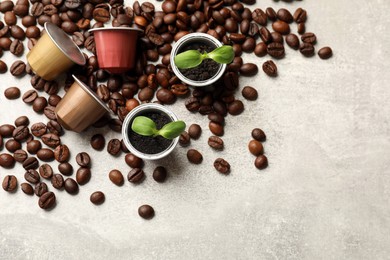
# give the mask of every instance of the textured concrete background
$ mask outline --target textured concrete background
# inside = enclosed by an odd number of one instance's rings
[[[245,101],[245,112],[239,117],[228,116],[225,136],[226,148],[223,152],[214,152],[206,145],[209,134],[207,117],[189,114],[181,100],[171,107],[188,124],[199,123],[204,129],[201,139],[192,142],[191,147],[201,150],[205,159],[200,166],[189,165],[185,155],[187,149],[178,147],[169,159],[146,164],[147,179],[140,185],[134,186],[127,182],[121,187],[117,187],[108,180],[107,174],[114,166],[126,174],[129,170],[122,157],[114,158],[104,151],[96,153],[89,147],[89,139],[96,132],[91,130],[79,135],[67,132],[62,141],[71,147],[73,158],[80,150],[93,154],[93,176],[90,182],[81,188],[79,195],[72,196],[63,191],[57,192],[58,204],[54,210],[46,213],[37,206],[37,198],[24,195],[19,188],[16,194],[0,193],[0,259],[110,259],[117,258],[140,259],[389,259],[390,207],[389,152],[390,148],[389,55],[390,38],[388,34],[390,1],[381,0],[342,0],[302,1],[288,3],[258,0],[257,6],[264,9],[269,6],[277,8],[286,7],[293,12],[299,5],[309,11],[307,30],[315,32],[319,38],[316,47],[331,45],[335,55],[329,61],[321,61],[318,56],[308,59],[287,47],[286,58],[277,62],[280,76],[273,80],[261,72],[255,78],[241,78],[240,86],[253,85],[259,92],[259,99],[254,102]],[[46,121],[45,117],[34,114],[21,100],[11,101],[5,99],[2,93],[6,87],[16,85],[24,91],[29,89],[29,76],[22,80],[14,79],[9,73],[1,76],[0,124],[11,122],[20,115],[31,114],[31,122]],[[271,164],[265,171],[258,171],[253,164],[254,158],[246,149],[253,127],[263,128],[268,137],[264,148]],[[155,165],[164,165],[170,170],[167,183],[157,184],[150,176]],[[223,157],[231,163],[232,171],[228,177],[217,173],[211,164],[218,157]],[[142,220],[137,214],[138,206],[145,203],[152,205],[156,211],[156,217],[150,221]],[[89,195],[97,189],[106,193],[106,203],[98,207],[89,202]],[[1,180],[5,174],[14,174],[23,182],[23,169],[18,165],[12,170],[0,169]],[[244,55],[244,60],[261,64],[266,58]],[[107,139],[120,136],[104,129],[100,131]],[[10,64],[15,58],[7,54],[2,57]]]

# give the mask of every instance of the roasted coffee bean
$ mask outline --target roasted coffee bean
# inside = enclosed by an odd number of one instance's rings
[[[16,16],[12,11],[7,11],[9,12],[5,12],[4,17],[4,22],[9,26],[15,25],[17,21],[17,17]]]
[[[109,77],[109,78],[107,82],[107,88],[112,92],[118,91],[122,85],[122,79],[120,77],[116,76],[113,76]]]
[[[5,191],[10,192],[14,192],[16,190],[17,186],[17,178],[13,175],[6,175],[3,180],[2,186]]]
[[[84,35],[80,32],[74,32],[73,36],[72,34],[72,39],[75,44],[80,47],[82,47],[84,44],[85,39]]]
[[[128,175],[128,181],[132,183],[139,183],[144,179],[145,175],[144,171],[142,169],[138,168],[135,168],[131,170]]]
[[[279,33],[277,32],[273,32],[272,31],[271,36],[273,42],[277,42],[283,44],[284,42],[283,36]]]
[[[242,65],[240,69],[240,74],[244,76],[253,76],[257,74],[258,70],[258,68],[256,64],[252,63],[246,63]],[[271,44],[273,44],[272,42]]]
[[[50,133],[46,134],[44,134],[41,138],[43,142],[43,143],[52,148],[56,148],[59,144],[60,146],[61,141],[58,135]]]
[[[183,97],[187,95],[189,93],[189,89],[188,86],[181,84],[174,84],[171,86],[171,90],[174,95],[179,97]]]
[[[45,209],[45,210],[50,209],[54,207],[56,203],[56,198],[54,193],[52,192],[45,192],[39,199],[38,204],[40,208]]]
[[[7,0],[5,1],[0,2],[0,12],[4,13],[8,11],[12,11],[14,6],[14,3],[13,2],[9,0],[8,2]]]
[[[259,154],[263,154],[264,148],[263,150],[263,145],[257,140],[251,140],[248,145],[248,148],[251,153],[256,156],[261,155]]]
[[[15,123],[14,121],[16,127],[23,126],[28,126],[29,124],[29,118],[26,116],[22,116],[18,117],[15,121]]]
[[[230,39],[233,43],[242,44],[246,39],[245,35],[237,33],[231,33],[230,35]],[[241,47],[239,44],[238,47]]]
[[[42,164],[39,168],[39,172],[41,177],[45,179],[50,179],[53,175],[53,170],[51,166],[47,164]]]
[[[173,94],[171,90],[165,88],[161,88],[156,92],[156,96],[159,101],[164,104],[171,104],[175,102],[176,98],[174,94]]]
[[[238,100],[236,100],[234,101],[228,105],[228,110],[229,114],[234,115],[238,115],[242,113],[244,109],[244,105],[243,105],[242,101]]]
[[[50,120],[47,124],[47,129],[48,129],[50,133],[58,135],[62,135],[62,126],[55,120]]]
[[[116,132],[121,133],[122,127],[122,121],[121,121],[118,119],[111,119],[108,123],[110,129]]]
[[[0,37],[6,37],[8,34],[9,30],[9,26],[5,26],[1,29],[0,30]]]
[[[74,179],[70,178],[67,178],[64,183],[64,185],[65,189],[68,193],[73,195],[78,193],[79,189],[79,187],[77,183]]]
[[[64,21],[61,25],[61,27],[66,33],[71,34],[72,34],[78,30],[78,28],[76,24],[74,22],[70,21]]]
[[[180,146],[185,147],[189,145],[190,143],[190,138],[189,134],[185,131],[184,131],[180,134],[179,138],[179,142]]]
[[[35,154],[40,150],[42,146],[40,141],[36,140],[33,140],[27,143],[27,151],[31,154]]]
[[[314,33],[308,32],[306,33],[304,33],[301,37],[302,42],[306,43],[315,44],[316,42],[316,35]]]
[[[262,9],[258,8],[256,8],[252,13],[252,17],[253,21],[254,21],[259,24],[265,26],[267,23],[267,16]]]
[[[216,170],[220,172],[220,173],[227,174],[230,172],[230,164],[225,160],[221,158],[217,158],[214,162],[214,166]]]
[[[29,134],[30,134],[29,131],[28,127],[24,126],[20,126],[14,129],[12,134],[13,138],[17,141],[21,141],[26,140]]]
[[[263,130],[259,129],[260,128],[256,128],[252,130],[251,134],[254,139],[258,141],[262,141],[261,142],[266,140],[266,136]]]
[[[256,168],[261,169],[263,169],[267,167],[268,165],[268,160],[266,156],[265,155],[261,155],[259,156],[255,159],[255,163],[254,163]]]
[[[0,74],[2,74],[6,72],[8,68],[6,64],[6,63],[1,60],[0,61]]]
[[[124,179],[122,173],[118,170],[111,170],[109,173],[109,178],[115,185],[119,186],[123,185],[124,181]]]
[[[263,42],[261,42],[257,44],[254,50],[255,55],[259,57],[262,57],[266,55],[267,53],[267,45]]]
[[[256,89],[250,86],[246,86],[242,89],[242,93],[241,91],[243,97],[248,100],[252,101],[257,99],[258,95],[258,93]]]
[[[303,8],[298,8],[294,13],[293,18],[296,23],[302,23],[306,22],[307,17],[307,13],[306,10],[302,9]]]
[[[288,34],[286,37],[286,41],[287,45],[296,50],[299,49],[299,38],[294,34]]]
[[[193,139],[195,139],[193,140],[199,139],[200,136],[202,132],[202,128],[197,124],[193,124],[189,127],[188,132],[189,136]]]
[[[4,168],[12,168],[14,166],[15,160],[13,156],[9,154],[3,153],[1,154],[0,155],[0,166]]]
[[[25,170],[36,169],[39,167],[39,163],[37,159],[34,157],[29,157],[22,163],[23,167]]]
[[[155,168],[153,172],[153,179],[157,182],[161,183],[165,182],[165,181],[167,177],[167,172],[166,168],[162,166],[159,166]]]
[[[188,98],[185,102],[185,105],[187,109],[188,110],[192,112],[194,112],[198,111],[200,107],[200,103],[197,98],[193,97]]]
[[[9,139],[11,140],[8,140],[5,144],[6,149],[10,152],[13,153],[17,150],[21,149],[21,144],[17,141],[13,139]]]
[[[31,185],[27,183],[22,183],[21,186],[22,191],[26,194],[29,195],[33,195],[34,193],[34,191]]]
[[[152,99],[154,95],[154,90],[149,87],[146,87],[142,89],[141,90],[138,94],[138,99],[141,101],[148,101],[152,100]]]
[[[16,87],[11,87],[7,88],[4,92],[4,96],[8,99],[16,99],[20,97],[20,89]]]
[[[250,21],[248,19],[244,19],[240,24],[240,32],[243,34],[248,34],[250,25]],[[234,32],[236,32],[235,30]]]
[[[116,139],[111,139],[108,143],[107,148],[107,152],[110,154],[115,156],[119,154],[121,150],[121,145],[120,140]]]
[[[220,114],[216,113],[210,113],[209,115],[208,113],[208,118],[209,120],[217,123],[223,125],[225,121],[224,118],[225,117]]]
[[[255,48],[256,44],[256,42],[253,38],[249,37],[248,37],[242,45],[242,51],[249,53],[253,52]]]
[[[292,14],[286,9],[282,8],[277,11],[277,17],[278,19],[287,23],[289,23],[293,22],[293,19],[294,21]]]
[[[315,51],[315,49],[313,45],[309,43],[303,43],[301,44],[299,49],[302,54],[307,57],[310,57],[314,55]]]
[[[0,38],[0,47],[4,50],[9,50],[10,48],[11,43],[12,45],[12,40],[9,38],[4,37]]]
[[[43,123],[36,123],[31,126],[31,131],[34,136],[39,137],[43,136],[46,133],[47,129],[46,125]]]
[[[299,23],[297,27],[297,32],[300,34],[304,34],[306,29],[305,24],[306,23]]]
[[[90,157],[86,152],[82,152],[78,154],[77,153],[76,160],[77,164],[82,167],[90,167],[91,161]]]
[[[209,124],[209,128],[211,132],[215,135],[219,136],[223,136],[224,132],[224,127],[221,125],[212,121],[210,121]]]
[[[33,16],[29,15],[22,18],[22,25],[27,28],[31,26],[35,26],[36,24],[36,20]]]
[[[324,47],[322,48],[318,51],[319,58],[320,57],[322,59],[329,59],[332,55],[332,49],[329,47]]]
[[[285,50],[283,44],[278,43],[274,42],[272,43],[270,43],[267,47],[267,51],[269,55],[275,58],[280,58],[284,57],[285,53]]]
[[[79,185],[83,185],[87,183],[88,183],[89,179],[90,181],[91,175],[91,170],[89,168],[85,167],[81,167],[77,170],[76,175],[76,180]]]
[[[23,150],[19,149],[14,152],[14,160],[20,163],[23,163],[27,158],[27,153]]]
[[[133,168],[142,168],[143,166],[143,160],[135,155],[134,154],[128,153],[125,157],[125,161],[127,165]]]
[[[140,216],[145,219],[150,219],[154,217],[155,213],[153,208],[149,205],[143,205],[139,207],[138,212],[139,216]],[[164,3],[166,2],[168,1],[164,1]],[[172,0],[167,0],[170,1]]]
[[[8,124],[5,124],[0,126],[0,135],[3,137],[12,137],[13,133],[13,132],[15,129],[16,128],[12,125]]]
[[[61,174],[54,174],[52,178],[51,179],[52,186],[57,189],[62,189],[64,185],[64,180]]]
[[[31,170],[27,170],[24,175],[25,180],[33,184],[37,184],[40,180],[40,177],[37,171],[33,169],[29,169]]]
[[[11,44],[10,47],[10,52],[15,55],[18,56],[22,55],[24,51],[24,47],[22,42],[18,39],[14,39]],[[24,71],[26,66],[24,62],[20,60],[16,61],[15,61],[11,67],[11,74],[15,76],[15,75],[13,74],[21,75]],[[13,72],[12,67],[14,67],[14,73]]]
[[[272,41],[272,37],[270,32],[269,31],[266,27],[261,27],[259,31],[260,37],[264,43],[268,44],[268,43]]]
[[[40,182],[38,183],[37,183],[34,189],[34,193],[39,197],[41,197],[44,193],[48,192],[48,188],[46,183]]]
[[[275,21],[272,25],[273,30],[280,33],[284,35],[288,34],[290,31],[290,26],[288,25],[289,24],[283,21],[279,20],[277,21]]]
[[[103,135],[99,134],[96,134],[92,136],[90,142],[92,148],[96,150],[102,150],[104,148],[105,144],[105,139]]]
[[[22,97],[23,101],[24,102],[28,104],[34,103],[33,102],[38,96],[37,92],[34,90],[28,90],[28,91],[24,93]]]
[[[11,66],[10,71],[12,75],[16,77],[23,76],[25,73],[26,65],[23,61],[17,60],[19,61],[15,61]]]
[[[52,150],[47,148],[43,148],[39,150],[38,150],[36,155],[37,155],[38,158],[43,161],[52,161],[54,158],[54,154]]]
[[[269,61],[264,62],[262,66],[263,71],[269,76],[272,77],[276,77],[277,75],[277,67],[275,63],[271,60],[267,60]]]
[[[28,36],[32,36],[28,38],[37,38],[40,36],[40,32],[39,28],[34,26],[36,28],[30,28],[30,27],[26,29],[26,35],[25,33],[21,27],[17,25],[14,25],[10,27],[10,32],[12,37],[19,40],[24,40],[27,33],[28,31]],[[33,31],[34,30],[34,33]]]
[[[56,120],[55,107],[49,106],[49,105],[45,107],[44,110],[44,114],[48,119],[52,120]]]
[[[272,7],[268,7],[266,10],[266,14],[268,19],[272,21],[275,21],[277,19],[277,15],[275,11]]]
[[[76,8],[80,7],[81,3],[81,0],[66,0],[64,1],[65,6],[69,9],[78,9]]]
[[[105,197],[104,193],[100,191],[95,191],[97,192],[93,192],[90,197],[90,201],[94,204],[96,205],[100,205],[105,202]]]
[[[194,149],[189,149],[187,152],[187,158],[189,161],[190,162],[194,164],[200,164],[202,162],[203,158],[202,154],[198,151]]]
[[[42,113],[43,112],[45,107],[47,106],[47,102],[46,98],[42,97],[38,97],[34,100],[33,105],[33,110],[38,113]]]
[[[72,175],[73,171],[73,167],[70,163],[66,162],[64,163],[62,163],[58,165],[58,168],[59,172],[63,174],[64,175],[68,176]]]
[[[70,152],[68,146],[66,145],[59,145],[55,148],[54,152],[54,156],[56,160],[57,161],[61,163],[68,161],[70,156]]]
[[[223,141],[220,137],[216,136],[213,136],[209,137],[208,141],[208,145],[214,149],[218,150],[222,150],[224,146],[224,142]]]
[[[162,10],[166,13],[172,13],[176,11],[176,9],[177,5],[175,1],[171,0],[167,0],[162,3]]]

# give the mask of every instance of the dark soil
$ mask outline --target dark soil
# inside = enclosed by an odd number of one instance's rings
[[[139,151],[143,153],[150,154],[156,154],[161,152],[165,150],[169,147],[173,140],[166,139],[161,136],[153,137],[147,136],[143,136],[136,133],[131,129],[132,121],[129,125],[129,139],[131,144]],[[145,116],[151,119],[156,123],[157,129],[161,129],[164,125],[172,121],[167,115],[156,112],[148,112],[139,115]]]
[[[197,81],[203,81],[211,78],[218,72],[220,65],[211,59],[205,59],[200,65],[194,68],[186,69],[179,69],[182,74],[186,77],[192,80]],[[202,53],[206,52],[210,52],[215,49],[215,47],[206,45],[203,43],[192,43],[187,46],[184,46],[180,51],[180,53],[189,50],[197,50],[201,52]]]

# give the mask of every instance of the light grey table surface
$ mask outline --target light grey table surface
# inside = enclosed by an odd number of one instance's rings
[[[83,150],[93,155],[92,180],[75,196],[56,191],[57,207],[48,213],[38,208],[37,197],[28,197],[19,190],[14,195],[0,191],[0,259],[7,259],[309,259],[388,259],[390,252],[390,159],[389,94],[390,38],[388,33],[390,1],[381,0],[328,0],[312,1],[306,0],[289,3],[258,0],[257,7],[285,7],[292,11],[301,6],[308,11],[307,31],[315,32],[318,38],[317,47],[331,45],[335,56],[326,62],[316,57],[306,58],[286,46],[286,58],[276,61],[280,75],[273,80],[261,72],[256,77],[240,79],[240,88],[250,84],[259,91],[259,100],[250,102],[237,95],[245,103],[245,112],[238,117],[228,116],[225,137],[226,150],[214,153],[207,145],[209,134],[207,117],[191,114],[185,108],[183,99],[169,107],[189,124],[198,122],[203,128],[203,136],[189,146],[203,152],[204,160],[200,166],[190,165],[186,158],[187,148],[178,147],[167,160],[146,163],[147,178],[142,184],[135,186],[127,182],[120,188],[110,182],[107,175],[111,169],[117,168],[125,174],[130,170],[124,163],[124,156],[115,159],[105,151],[95,153],[89,146],[89,138],[99,131],[108,139],[121,136],[106,129],[76,134],[68,131],[62,139],[72,149],[72,165],[76,165],[74,156]],[[12,123],[17,116],[28,114],[32,123],[47,120],[44,116],[36,114],[20,99],[12,101],[4,99],[3,90],[12,85],[20,87],[23,92],[30,88],[29,76],[17,80],[8,73],[1,76],[0,111],[0,124]],[[259,127],[266,131],[265,153],[269,159],[269,167],[261,172],[253,166],[254,157],[247,150],[251,129]],[[170,173],[166,183],[158,184],[150,177],[155,165],[165,165]],[[216,157],[223,157],[233,166],[230,175],[224,176],[215,171],[212,165]],[[145,203],[152,205],[156,212],[156,217],[148,222],[137,215],[137,207]],[[90,193],[101,189],[106,195],[106,202],[100,206],[95,206],[89,202]],[[12,170],[0,169],[1,180],[6,174],[15,174],[22,183],[24,170],[18,165]],[[243,55],[245,62],[255,62],[260,66],[267,58],[258,58],[253,55]],[[7,53],[2,58],[10,65],[15,58]]]

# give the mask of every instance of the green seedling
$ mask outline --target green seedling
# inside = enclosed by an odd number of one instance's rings
[[[133,121],[131,128],[134,132],[140,135],[145,136],[150,136],[155,137],[160,135],[161,136],[167,139],[171,139],[171,140],[177,137],[185,130],[186,124],[182,121],[177,121],[171,122],[165,125],[160,129],[158,130],[154,121],[147,117],[143,116],[137,116]]]

